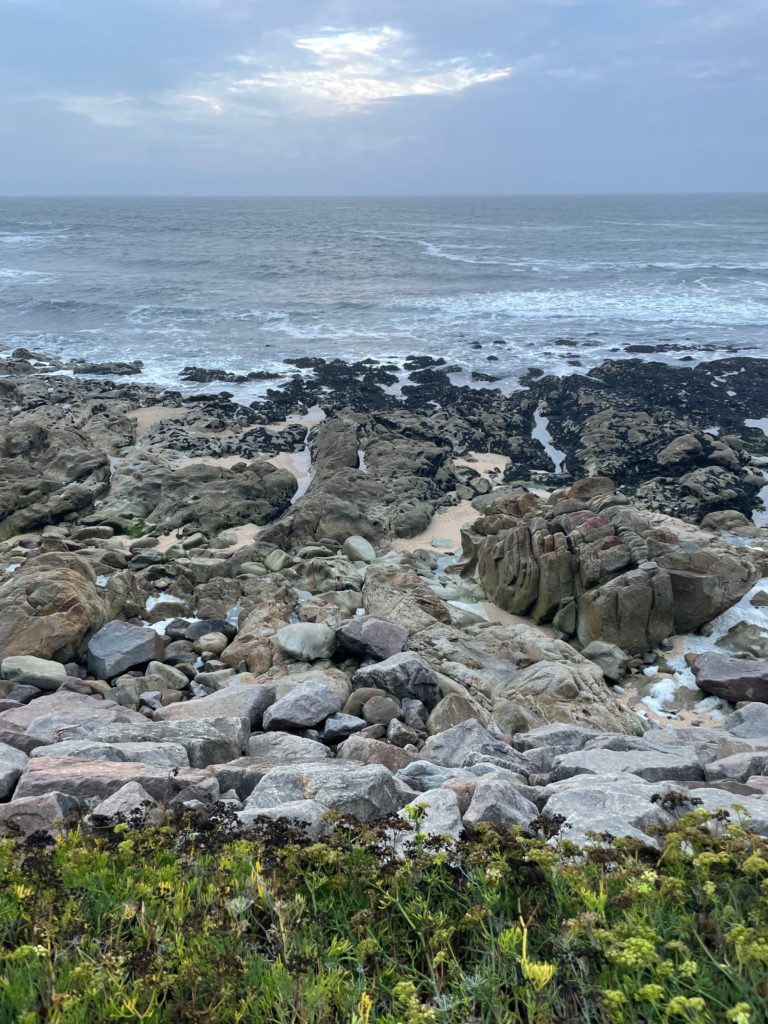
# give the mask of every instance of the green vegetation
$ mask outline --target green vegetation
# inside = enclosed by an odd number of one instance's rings
[[[0,841],[0,1021],[4,1024],[79,1024],[110,1021],[307,1024],[502,1024],[558,1022],[682,1022],[760,1024],[768,1002],[768,844],[722,814],[713,820],[696,811],[683,815],[663,837],[663,854],[653,853],[634,842],[609,839],[582,855],[568,844],[548,845],[546,835],[503,834],[485,826],[456,848],[420,837],[407,860],[396,857],[391,826],[338,826],[329,842],[311,844],[276,826],[239,836],[225,816],[203,825],[185,819],[159,829],[133,830],[123,823],[94,835],[78,830],[52,844]]]

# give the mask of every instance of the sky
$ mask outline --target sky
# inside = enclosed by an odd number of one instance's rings
[[[364,195],[768,191],[768,0],[0,0],[0,195]]]

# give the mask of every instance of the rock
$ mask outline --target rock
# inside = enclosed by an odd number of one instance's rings
[[[741,793],[735,794],[720,789],[697,787],[691,795],[701,802],[699,808],[713,814],[721,810],[727,810],[732,821],[737,822],[741,827],[759,834],[768,837],[768,799],[762,796],[748,796]]]
[[[142,715],[121,707],[116,704],[61,689],[54,693],[42,696],[29,704],[0,714],[0,721],[23,728],[45,740],[46,736],[55,737],[56,732],[68,725],[83,726],[90,724],[99,725],[115,722],[128,723],[145,721]]]
[[[665,780],[696,781],[704,778],[704,770],[693,747],[682,747],[674,751],[636,750],[623,751],[584,749],[557,756],[553,762],[552,781],[558,781],[578,775],[606,775],[628,773],[649,782],[657,782]]]
[[[410,763],[397,771],[397,779],[418,792],[423,792],[440,787],[450,780],[477,782],[477,777],[470,769],[441,766],[425,760],[414,760]]]
[[[60,663],[31,656],[11,656],[3,659],[0,671],[2,678],[18,684],[34,686],[43,691],[55,691],[67,678],[66,669]]]
[[[726,781],[744,782],[753,775],[768,775],[768,749],[761,749],[748,752],[738,753],[712,761],[703,768],[707,781],[714,783]]]
[[[164,653],[164,646],[161,638],[155,630],[136,626],[115,619],[103,626],[91,639],[88,644],[88,668],[93,675],[102,679],[111,679],[133,668],[147,664],[153,661],[161,661]]]
[[[331,830],[331,824],[325,819],[329,809],[314,799],[300,799],[269,807],[259,806],[249,801],[236,816],[245,827],[251,827],[260,820],[282,822],[316,842],[320,841],[328,835]]]
[[[75,758],[81,760],[120,762],[134,762],[172,769],[189,767],[189,761],[185,748],[180,744],[172,742],[117,742],[111,743],[96,741],[89,739],[68,739],[40,747],[31,753],[33,757],[43,756],[47,758]]]
[[[70,554],[51,553],[38,556],[29,561],[0,584],[0,649],[5,657],[33,653],[39,658],[66,661],[75,657],[85,637],[104,623],[112,611],[121,611],[121,603],[117,600],[116,589],[125,584],[118,581],[104,589],[96,586],[94,570],[86,559]]]
[[[515,785],[505,780],[490,775],[480,779],[476,786],[468,809],[463,818],[465,826],[474,827],[481,822],[489,822],[508,828],[520,826],[526,829],[539,814],[537,806],[523,796]]]
[[[250,731],[250,722],[249,718],[229,717],[214,717],[210,718],[158,721],[145,720],[139,724],[105,725],[89,730],[75,728],[64,730],[64,739],[88,739],[109,744],[129,743],[172,744],[185,749],[191,768],[201,768],[234,760],[240,757],[247,744]]]
[[[558,837],[580,846],[590,845],[595,841],[589,837],[592,833],[617,837],[628,836],[639,840],[650,846],[658,846],[657,841],[645,835],[645,829],[652,825],[672,824],[673,817],[652,800],[658,788],[640,781],[616,781],[597,776],[591,777],[583,776],[549,788],[543,812],[548,818],[564,818]]]
[[[355,734],[351,736],[338,747],[337,758],[341,760],[355,761],[364,764],[378,764],[383,765],[393,773],[398,772],[417,758],[417,755],[411,754],[398,747],[376,739]]]
[[[471,755],[489,756],[497,759],[512,770],[517,770],[526,766],[525,758],[506,744],[494,738],[492,734],[478,722],[474,720],[468,720],[427,740],[420,754],[421,759],[448,767],[462,767]]]
[[[0,835],[8,835],[21,841],[37,833],[55,835],[61,832],[65,823],[77,813],[78,801],[63,793],[53,791],[41,796],[13,800],[11,803],[0,805]]]
[[[271,769],[256,786],[245,807],[274,807],[298,800],[315,799],[326,808],[363,821],[383,815],[394,814],[400,807],[400,802],[392,775],[384,766],[376,764],[356,764],[349,762],[326,762],[312,765],[281,766]]]
[[[7,800],[13,792],[17,782],[28,761],[27,755],[15,747],[0,742],[0,800]]]
[[[768,703],[768,660],[744,660],[708,652],[697,656],[692,663],[692,670],[698,686],[706,693],[720,697],[732,702],[746,701]]]
[[[336,638],[335,631],[330,627],[321,623],[296,623],[284,627],[278,631],[276,639],[282,653],[299,661],[311,662],[330,658],[336,646]]]
[[[338,645],[361,659],[370,658],[378,661],[387,659],[405,649],[409,633],[402,627],[390,621],[371,615],[359,615],[342,621],[336,633]]]
[[[747,704],[730,715],[723,724],[723,729],[737,737],[751,739],[755,738],[768,737],[768,704],[753,702]]]
[[[376,554],[375,550],[371,544],[364,538],[360,536],[351,536],[345,540],[342,546],[342,553],[352,561],[360,561],[370,564],[375,560]]]
[[[367,725],[373,725],[380,724],[386,726],[394,719],[396,719],[400,710],[399,702],[392,698],[387,696],[373,696],[363,705],[362,715]]]
[[[330,756],[330,750],[320,742],[283,732],[272,732],[252,735],[248,742],[248,755],[269,764],[285,764],[306,761],[319,761]]]
[[[164,815],[160,804],[152,798],[138,782],[129,782],[96,806],[92,812],[91,819],[94,825],[103,827],[108,824],[123,822],[136,826],[152,825],[157,827],[162,823]]]
[[[338,696],[330,687],[323,683],[308,682],[298,685],[289,693],[278,700],[268,708],[263,717],[264,730],[300,729],[317,725],[330,715],[334,714],[341,709],[341,702]]]
[[[457,841],[463,833],[463,825],[457,797],[455,793],[447,789],[436,788],[428,790],[400,810],[399,817],[405,821],[413,824],[412,835],[407,837],[403,834],[398,834],[397,847],[401,850],[410,839],[411,843],[416,835],[435,837],[448,837]]]
[[[411,651],[405,651],[394,655],[382,662],[361,668],[354,676],[352,682],[354,688],[367,687],[379,688],[399,700],[408,699],[416,699],[422,701],[426,707],[433,708],[439,699],[439,684],[437,674],[422,657]]]
[[[163,803],[192,785],[210,778],[204,771],[193,769],[182,769],[177,772],[164,768],[133,762],[120,762],[85,760],[74,758],[50,758],[42,756],[30,759],[18,783],[14,799],[40,796],[59,791],[81,801],[106,799],[129,782],[137,782],[156,800]]]
[[[244,718],[250,721],[251,727],[255,729],[261,728],[264,713],[275,700],[275,688],[272,684],[246,683],[235,683],[208,696],[168,706],[154,712],[155,721],[177,721],[187,719],[200,719],[225,717]]]
[[[768,658],[768,631],[755,623],[741,622],[734,626],[722,637],[716,641],[716,646],[731,652],[736,655],[747,655],[755,658],[764,659]]]
[[[322,725],[320,732],[323,742],[333,744],[344,740],[351,735],[365,728],[367,724],[365,720],[356,716],[339,712],[328,717]]]
[[[264,562],[265,568],[270,572],[278,572],[292,564],[292,559],[290,555],[285,552],[278,549],[272,551],[265,557]]]
[[[430,714],[427,721],[427,730],[430,735],[435,735],[471,719],[476,720],[487,726],[490,720],[490,716],[478,703],[468,696],[462,696],[461,694],[451,693],[438,702]]]
[[[611,682],[618,682],[625,675],[628,658],[624,651],[615,645],[596,640],[589,643],[581,652],[584,657],[598,666],[602,671],[605,678]]]
[[[201,654],[206,653],[211,653],[217,656],[222,654],[229,644],[229,639],[222,633],[215,632],[213,633],[207,633],[194,642],[193,646],[193,650],[197,653]]]
[[[450,613],[447,607],[416,574],[393,566],[377,565],[370,568],[366,575],[363,591],[364,606],[368,614],[394,622],[406,631],[410,636],[434,625],[436,621],[450,623]]]
[[[515,748],[523,752],[542,747],[555,747],[561,754],[583,749],[588,742],[602,735],[596,730],[575,726],[559,724],[550,724],[532,729],[521,735],[513,737],[512,744]]]

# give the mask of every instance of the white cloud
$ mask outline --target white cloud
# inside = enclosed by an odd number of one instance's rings
[[[363,111],[383,102],[399,98],[449,96],[476,86],[510,77],[513,68],[487,66],[488,57],[479,62],[462,57],[421,59],[402,31],[385,25],[364,30],[322,28],[315,35],[279,36],[271,49],[248,51],[232,58],[227,69],[189,82],[183,88],[141,98],[119,94],[108,96],[59,96],[59,105],[68,112],[81,114],[100,124],[125,125],[148,121],[210,121],[214,119],[245,123],[259,117],[328,117]]]

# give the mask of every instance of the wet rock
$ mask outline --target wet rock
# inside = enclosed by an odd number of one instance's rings
[[[737,659],[709,652],[695,657],[692,662],[692,670],[698,686],[706,693],[721,697],[732,702],[746,701],[768,703],[768,661]]]

